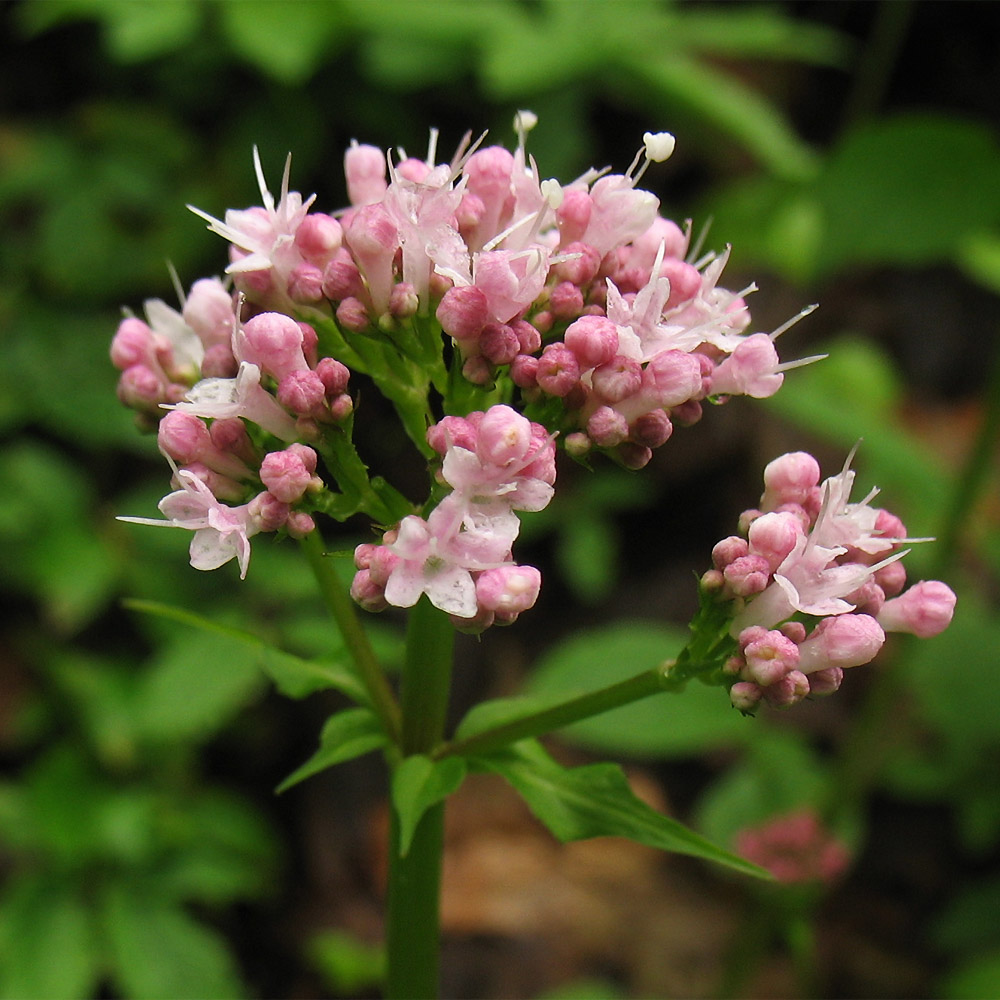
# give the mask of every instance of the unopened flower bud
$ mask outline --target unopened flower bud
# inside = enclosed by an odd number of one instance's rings
[[[610,448],[616,446],[627,440],[629,433],[628,423],[624,415],[608,406],[600,406],[592,413],[587,422],[587,434],[597,446]]]
[[[309,213],[300,223],[295,233],[294,240],[295,246],[303,256],[313,264],[323,268],[342,245],[343,231],[341,225],[336,219],[323,213]]]
[[[673,426],[667,413],[661,409],[654,409],[636,418],[630,426],[629,430],[630,438],[637,443],[653,449],[660,447],[671,437]]]
[[[568,326],[564,335],[564,341],[577,358],[582,370],[600,367],[615,360],[619,345],[619,337],[617,328],[613,322],[605,316],[586,315],[580,317]]]
[[[642,370],[639,363],[630,358],[619,355],[611,361],[596,368],[592,374],[593,390],[610,403],[617,403],[637,392],[642,384]]]
[[[479,347],[484,357],[493,365],[500,365],[509,364],[520,352],[520,344],[516,334],[511,326],[505,324],[487,323],[482,329],[479,335]]]
[[[290,372],[280,381],[277,392],[278,402],[293,413],[301,416],[319,418],[325,416],[326,389],[319,375],[312,370],[303,369]]]
[[[536,383],[550,396],[564,397],[579,383],[580,369],[574,353],[563,343],[557,342],[547,345],[540,358],[536,374]]]
[[[956,602],[956,595],[947,585],[939,581],[921,581],[898,596],[886,601],[878,616],[878,622],[886,631],[909,632],[921,638],[933,637],[943,631],[951,622]]]

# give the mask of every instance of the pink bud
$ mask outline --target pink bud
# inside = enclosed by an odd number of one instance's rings
[[[408,282],[400,282],[393,286],[388,305],[390,315],[396,319],[406,319],[416,314],[419,306],[419,298],[413,285]]]
[[[673,426],[667,413],[661,409],[654,409],[636,418],[630,426],[629,431],[630,437],[634,442],[654,449],[663,445],[671,437]]]
[[[137,364],[148,364],[155,356],[155,343],[153,331],[145,322],[134,317],[128,317],[121,322],[112,340],[110,353],[112,362],[116,368],[122,371]]]
[[[277,498],[269,492],[264,491],[249,502],[249,512],[258,524],[259,530],[263,532],[276,531],[285,524],[289,513],[288,505]]]
[[[637,392],[642,384],[642,370],[640,364],[632,359],[619,355],[609,362],[598,367],[592,373],[593,390],[610,403],[617,403]]]
[[[541,348],[542,338],[540,333],[533,324],[523,319],[515,319],[508,324],[515,334],[519,345],[519,353],[526,354],[533,354]]]
[[[878,615],[878,622],[886,631],[909,632],[921,638],[933,637],[943,631],[951,622],[956,602],[956,595],[947,585],[939,581],[921,581],[900,595],[887,601]]]
[[[277,400],[284,407],[296,415],[317,418],[325,416],[326,389],[322,380],[317,373],[306,368],[289,372],[279,383],[277,393]]]
[[[323,384],[328,398],[335,397],[346,391],[350,376],[350,370],[342,363],[334,358],[324,357],[318,363],[315,370]]]
[[[207,347],[201,364],[201,378],[235,378],[240,367],[233,354],[229,343],[217,343]]]
[[[161,377],[144,364],[135,364],[125,369],[120,377],[117,388],[118,398],[128,407],[159,415],[159,405],[165,398],[167,388]]]
[[[562,247],[561,253],[578,255],[568,260],[561,261],[553,267],[553,271],[559,279],[570,282],[575,285],[583,287],[590,284],[599,272],[602,258],[599,252],[593,247],[581,242],[574,242]]]
[[[479,347],[482,353],[491,364],[498,365],[509,364],[520,352],[520,346],[517,336],[511,326],[505,324],[487,323],[479,333]]]
[[[809,693],[809,681],[807,676],[798,670],[791,670],[784,678],[769,686],[762,689],[763,697],[772,707],[781,709],[790,707],[804,699]]]
[[[342,300],[337,307],[335,315],[338,323],[343,329],[353,333],[362,333],[369,329],[371,322],[365,303],[357,298],[347,297]]]
[[[265,372],[280,380],[290,372],[308,368],[303,349],[303,333],[298,323],[288,315],[276,312],[263,312],[247,320],[238,339],[243,360],[257,365]]]
[[[660,271],[660,276],[668,278],[670,285],[670,294],[666,305],[666,309],[672,309],[693,298],[701,290],[703,279],[702,274],[696,268],[682,260],[667,257],[663,262]]]
[[[275,498],[284,503],[291,504],[298,502],[312,481],[312,474],[303,461],[301,456],[290,450],[269,453],[265,456],[260,469],[260,479]]]
[[[502,404],[493,406],[485,413],[479,426],[476,451],[481,460],[492,465],[503,467],[519,462],[527,455],[532,442],[532,429],[529,421],[510,407]]]
[[[436,311],[436,316],[444,332],[458,341],[469,340],[477,337],[488,319],[488,302],[486,294],[473,284],[468,286],[454,286],[445,293]]]
[[[743,713],[752,712],[758,705],[763,695],[763,689],[758,685],[752,682],[740,681],[730,687],[730,699],[733,706]]]
[[[560,233],[562,246],[579,241],[585,233],[591,217],[592,209],[592,200],[588,192],[582,188],[571,188],[565,191],[563,200],[556,212],[557,222]]]
[[[537,386],[537,375],[539,364],[539,358],[525,354],[520,354],[512,361],[510,369],[510,376],[515,385],[522,389],[530,389]]]
[[[596,368],[612,362],[618,352],[619,340],[618,330],[614,323],[605,316],[591,315],[583,315],[568,326],[564,335],[564,342],[576,356],[582,369]]]
[[[291,511],[288,515],[285,526],[290,537],[297,539],[303,538],[315,530],[316,526],[314,518],[306,512],[298,511]]]
[[[625,468],[636,471],[645,467],[652,460],[652,449],[631,441],[627,441],[619,445],[616,454],[617,459]]]
[[[787,453],[771,461],[764,469],[764,480],[765,490],[761,503],[762,509],[771,510],[785,503],[796,503],[804,506],[813,489],[819,483],[821,472],[819,464],[814,457],[804,452]]]
[[[758,555],[751,554],[736,559],[725,567],[724,574],[728,585],[735,595],[745,597],[762,592],[767,586],[770,576],[770,566],[766,559]]]
[[[716,568],[721,570],[735,560],[748,555],[748,544],[745,538],[733,535],[721,540],[713,547],[712,554],[713,563]]]
[[[459,447],[471,451],[476,451],[477,435],[476,428],[465,418],[448,415],[428,429],[427,434],[428,443],[442,457],[450,447]]]
[[[844,674],[841,667],[828,667],[816,671],[807,675],[809,680],[809,697],[824,697],[836,692],[841,686]]]
[[[364,293],[364,286],[359,269],[347,250],[343,247],[325,267],[323,275],[323,295],[332,301],[340,301],[349,297],[358,298],[362,297]]]
[[[629,431],[628,423],[624,415],[608,406],[600,406],[589,417],[587,423],[587,434],[594,443],[601,447],[615,447],[628,439]]]
[[[845,669],[870,662],[882,647],[885,637],[882,626],[871,616],[863,614],[844,614],[822,619],[808,637],[800,645],[800,669],[807,674],[830,667]]]
[[[695,356],[678,350],[668,350],[656,354],[643,369],[642,384],[643,391],[660,407],[672,407],[677,406],[699,395],[702,387],[701,365]]]
[[[766,558],[772,573],[792,551],[804,534],[800,521],[794,514],[786,512],[773,512],[762,515],[751,524],[748,533],[751,552]]]
[[[476,580],[476,595],[480,606],[491,611],[507,614],[518,614],[532,607],[537,599],[541,582],[541,575],[535,567],[527,566],[504,566],[482,572]]]
[[[315,264],[304,262],[295,267],[288,276],[287,289],[288,295],[294,302],[311,304],[319,302],[324,296],[323,291],[323,272]]]
[[[344,166],[348,195],[351,205],[360,206],[380,201],[387,188],[386,174],[387,162],[381,150],[374,146],[353,142],[345,153]]]
[[[353,600],[364,610],[375,613],[383,611],[389,606],[385,598],[385,586],[375,583],[371,578],[370,572],[366,569],[361,569],[355,574],[350,589],[350,594]]]
[[[740,642],[746,662],[746,672],[742,675],[744,680],[751,680],[763,687],[767,687],[780,681],[790,672],[799,666],[799,647],[780,631],[772,630],[759,634],[759,629],[750,628],[741,633]],[[744,642],[744,635],[750,640]]]
[[[310,213],[300,223],[295,233],[294,242],[300,253],[313,264],[321,268],[327,264],[342,244],[343,232],[341,225],[334,217],[321,213]]]
[[[167,413],[160,422],[158,429],[158,448],[180,465],[186,465],[200,460],[206,450],[214,450],[208,427],[200,418],[178,410],[172,410]]]
[[[550,293],[549,302],[549,308],[556,319],[567,320],[579,316],[584,306],[583,294],[578,286],[568,281],[564,281],[556,285]]]
[[[573,352],[563,343],[558,342],[547,345],[540,358],[536,376],[537,385],[551,396],[564,397],[578,384],[580,376],[579,365]]]
[[[220,451],[230,452],[248,464],[257,465],[257,458],[254,446],[248,434],[244,422],[237,417],[230,418],[218,418],[213,420],[209,429],[212,442]]]

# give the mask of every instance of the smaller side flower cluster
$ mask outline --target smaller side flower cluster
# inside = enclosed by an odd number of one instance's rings
[[[922,581],[906,589],[903,545],[927,539],[909,539],[899,517],[870,505],[878,491],[853,504],[849,500],[855,476],[848,459],[842,472],[820,483],[820,468],[813,456],[797,451],[774,460],[766,467],[760,508],[744,512],[740,520],[745,533],[724,538],[713,549],[714,568],[701,578],[704,589],[735,605],[730,633],[738,642],[738,651],[724,667],[734,680],[729,691],[734,706],[751,713],[762,700],[776,707],[789,707],[809,695],[827,695],[839,689],[845,669],[870,662],[882,647],[887,631],[908,632],[924,638],[941,633],[951,621],[956,595],[940,581]]]
[[[355,550],[356,573],[351,594],[364,609],[378,612],[389,606],[412,607],[423,593],[463,631],[481,632],[493,624],[509,624],[535,603],[542,579],[536,567],[515,564],[510,550],[521,528],[516,511],[541,511],[552,497],[555,478],[555,446],[546,430],[505,405],[496,405],[484,412],[474,412],[465,417],[447,416],[428,430],[428,442],[442,460],[437,479],[450,490],[425,517],[410,514],[384,535],[381,544],[364,543]]]
[[[850,855],[845,845],[826,828],[814,810],[805,808],[774,817],[760,825],[742,830],[737,834],[735,846],[739,854],[771,872],[776,880],[787,885],[816,883],[831,884],[844,873],[850,862]]]

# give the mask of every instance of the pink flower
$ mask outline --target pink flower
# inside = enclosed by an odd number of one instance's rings
[[[400,523],[395,541],[388,547],[398,560],[389,573],[384,592],[387,603],[399,607],[412,607],[424,593],[436,608],[461,618],[472,618],[477,614],[478,604],[472,572],[495,568],[510,562],[510,549],[520,528],[516,516],[481,519],[466,530],[462,529],[462,513],[446,498],[425,520],[415,515],[404,518]]]
[[[294,420],[260,384],[261,372],[257,365],[242,361],[237,377],[233,379],[214,378],[204,379],[195,385],[186,395],[183,401],[176,404],[173,408],[204,418],[221,418],[244,417],[285,441],[294,441],[299,436]]]
[[[253,512],[253,502],[237,507],[230,507],[219,502],[205,483],[191,472],[181,469],[176,472],[176,477],[183,488],[164,497],[157,506],[167,520],[130,517],[121,517],[117,520],[140,524],[181,528],[195,532],[190,547],[190,562],[193,567],[200,570],[216,569],[235,557],[239,562],[241,580],[246,576],[250,555],[249,538],[260,530],[260,525]]]

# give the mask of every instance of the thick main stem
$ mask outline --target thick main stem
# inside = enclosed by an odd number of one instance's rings
[[[444,804],[440,803],[427,810],[418,823],[406,856],[400,855],[398,817],[393,807],[387,918],[388,998],[432,998],[438,995],[440,878],[443,847]],[[405,662],[401,681],[402,727],[401,749],[404,757],[417,754],[430,755],[442,740],[448,704],[455,630],[448,617],[422,598],[410,612]]]

